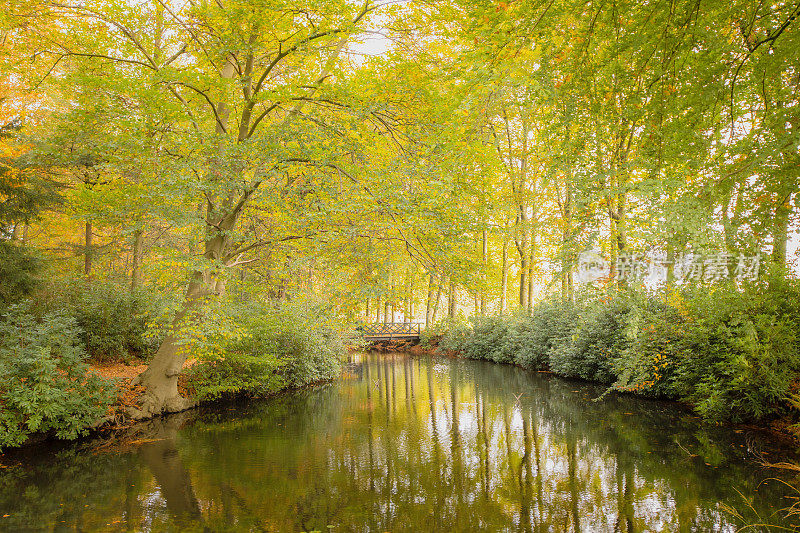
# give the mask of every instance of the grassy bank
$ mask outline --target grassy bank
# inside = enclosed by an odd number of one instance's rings
[[[438,344],[441,349],[454,351],[464,357],[516,364],[536,370],[548,370],[560,376],[589,380],[608,384],[611,390],[624,391],[650,397],[686,401],[702,416],[713,421],[747,422],[780,417],[796,418],[800,404],[800,288],[794,280],[777,284],[760,284],[741,288],[730,285],[648,295],[638,291],[594,292],[582,294],[573,301],[551,299],[537,303],[529,313],[442,322],[427,332],[422,344]]]

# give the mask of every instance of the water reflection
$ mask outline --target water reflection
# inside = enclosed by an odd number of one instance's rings
[[[704,425],[671,406],[619,396],[593,402],[603,389],[544,377],[511,367],[480,362],[388,356],[366,356],[350,365],[340,383],[248,406],[238,405],[181,414],[137,427],[135,434],[110,447],[68,447],[47,457],[18,457],[18,464],[0,470],[0,517],[0,529],[18,530],[379,531],[734,531],[737,524],[724,506],[746,510],[741,494],[751,498],[754,511],[776,523],[782,519],[774,511],[793,503],[783,498],[789,489],[776,482],[758,483],[771,475],[748,460],[755,448],[770,452],[757,436]]]

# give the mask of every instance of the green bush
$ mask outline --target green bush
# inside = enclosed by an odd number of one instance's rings
[[[538,370],[550,367],[550,357],[555,349],[570,342],[578,321],[577,309],[572,302],[564,302],[559,299],[554,299],[536,304],[530,314],[512,315],[509,336],[503,349],[514,357],[515,361],[522,366]]]
[[[338,375],[341,359],[346,353],[347,340],[334,325],[324,308],[313,304],[284,303],[277,308],[268,302],[251,302],[236,304],[230,303],[221,305],[204,316],[201,324],[188,331],[186,343],[191,355],[200,361],[189,369],[188,376],[198,398],[205,399],[241,394],[263,396],[288,387],[297,387],[318,381],[331,379]]]
[[[435,328],[443,332],[438,345],[444,350],[453,351],[461,351],[465,349],[468,343],[476,339],[472,334],[472,329],[470,323],[460,314],[454,318],[447,317],[436,323]]]
[[[643,304],[631,306],[627,318],[626,334],[628,343],[624,350],[615,359],[613,363],[615,372],[618,377],[615,386],[617,390],[636,393],[646,396],[674,399],[680,397],[675,387],[677,363],[683,356],[686,317],[675,308],[655,299],[647,299]]]
[[[680,397],[694,404],[699,413],[711,419],[730,419],[737,421],[777,414],[784,408],[792,383],[797,379],[800,367],[800,292],[796,288],[782,291],[750,289],[743,294],[732,288],[722,289],[687,300],[688,316],[676,362],[675,390]]]
[[[554,300],[537,303],[529,314],[523,312],[506,317],[475,319],[472,327],[462,321],[445,321],[437,325],[443,349],[460,351],[464,357],[514,363],[533,369],[548,368],[556,374],[613,384],[614,389],[653,397],[679,399],[692,403],[699,413],[709,419],[738,421],[773,416],[787,412],[800,396],[795,393],[800,377],[800,287],[795,280],[773,280],[742,288],[731,284],[687,289],[654,295],[633,291],[595,295],[581,295],[576,303]]]
[[[100,419],[113,399],[116,387],[90,372],[85,361],[86,354],[79,340],[80,330],[73,318],[62,312],[49,313],[39,320],[19,306],[12,306],[0,320],[0,448],[22,444],[31,433],[53,431],[58,438],[71,439],[85,433],[87,429]]]
[[[472,319],[472,327],[470,331],[465,331],[469,338],[469,342],[464,342],[463,355],[468,358],[475,359],[482,359],[505,363],[513,363],[513,356],[503,350],[504,341],[508,334],[508,323],[501,317],[477,317]]]
[[[41,259],[26,247],[7,241],[0,240],[0,281],[0,308],[19,302],[30,295],[40,283],[39,273],[42,266]]]
[[[82,338],[89,356],[95,361],[129,361],[134,358],[146,359],[156,350],[161,340],[158,336],[147,336],[149,326],[155,321],[157,304],[152,294],[144,290],[131,291],[128,287],[110,282],[97,282],[84,283],[71,287],[66,297],[66,301],[62,303],[75,318],[82,331]]]
[[[609,298],[588,302],[583,305],[571,338],[562,337],[554,343],[549,354],[550,367],[552,371],[561,375],[606,383],[615,382],[614,361],[621,356],[628,344],[625,332],[627,316],[631,308],[625,298]]]

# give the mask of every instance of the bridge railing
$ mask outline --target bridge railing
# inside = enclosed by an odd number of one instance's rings
[[[362,331],[364,337],[419,337],[421,330],[421,324],[417,323],[374,323],[364,325]]]

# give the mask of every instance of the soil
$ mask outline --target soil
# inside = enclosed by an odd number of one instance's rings
[[[119,391],[116,401],[110,406],[106,415],[106,427],[113,429],[129,426],[133,421],[127,415],[129,408],[138,408],[141,404],[141,399],[145,389],[140,385],[132,385],[131,381],[146,369],[148,365],[143,362],[130,364],[121,362],[113,362],[111,363],[90,363],[90,370],[101,377],[115,381]],[[181,394],[185,396],[191,396],[193,392],[186,382],[185,373],[179,377],[178,387]],[[183,366],[184,370],[196,364],[198,360],[188,359]]]

